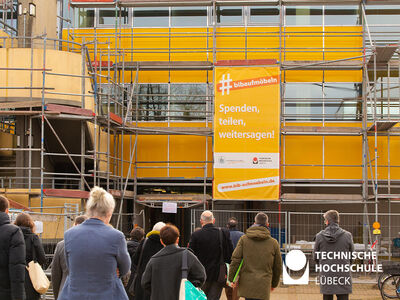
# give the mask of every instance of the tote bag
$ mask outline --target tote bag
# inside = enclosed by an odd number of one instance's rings
[[[42,268],[36,261],[36,256],[35,247],[32,239],[32,247],[33,259],[32,261],[28,263],[27,269],[33,286],[36,291],[40,294],[45,294],[49,288],[50,286],[50,282],[47,277]]]
[[[197,288],[188,280],[187,281],[188,271],[187,250],[184,250],[182,257],[182,277],[180,285],[179,300],[206,300],[207,298],[203,291]]]

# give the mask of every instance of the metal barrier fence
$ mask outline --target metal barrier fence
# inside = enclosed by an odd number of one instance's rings
[[[380,213],[376,215],[373,213],[340,213],[340,226],[352,234],[356,251],[361,252],[367,252],[371,251],[371,246],[376,240],[377,242],[373,249],[378,252],[378,260],[365,262],[363,263],[373,264],[377,263],[384,264],[392,260],[399,260],[400,254],[400,213]],[[271,236],[278,240],[283,257],[291,250],[298,249],[303,251],[310,259],[310,270],[313,271],[314,265],[314,261],[310,258],[314,247],[314,240],[316,235],[325,228],[323,214],[323,212],[310,212],[268,211]],[[230,217],[235,217],[238,221],[238,229],[244,232],[253,224],[254,218],[258,211],[250,210],[214,210],[215,224],[220,227],[225,227]],[[366,283],[376,282],[376,273],[368,272],[354,274],[355,282]],[[192,210],[191,227],[192,233],[200,224],[200,216],[203,210]],[[373,235],[372,223],[379,220],[381,227],[381,235]]]

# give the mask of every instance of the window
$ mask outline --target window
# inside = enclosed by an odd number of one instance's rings
[[[121,9],[121,18],[120,15],[120,9],[110,8],[108,9],[100,9],[99,12],[99,25],[111,25],[115,26],[115,25],[117,21],[117,26],[121,20],[121,24],[124,25],[128,24],[128,12],[127,8]]]
[[[257,6],[253,7],[250,7],[250,23],[262,23],[275,24],[279,24],[280,20],[280,14],[279,7],[277,6]]]
[[[318,120],[322,118],[323,108],[323,102],[322,83],[286,83],[285,86],[285,92],[284,96],[285,106],[285,112],[284,112],[286,120]]]
[[[168,106],[168,84],[139,84],[139,106],[138,110],[139,112],[138,119],[142,121],[163,121],[166,119]],[[136,117],[133,113],[132,119],[135,120]]]
[[[323,22],[323,11],[322,6],[293,6],[291,7],[286,7],[286,25],[314,25],[318,25],[322,26]]]
[[[243,23],[243,8],[238,6],[217,6],[217,24],[238,24]]]
[[[391,24],[396,25],[400,25],[400,6],[396,5],[368,5],[366,8],[366,12],[368,25]]]
[[[361,18],[358,6],[346,6],[325,6],[325,25],[357,25],[361,24]]]
[[[361,98],[362,94],[362,83],[324,83],[324,114],[326,115],[325,119],[332,120],[361,120],[362,116],[362,102]]]
[[[206,95],[207,85],[205,84],[171,84],[170,112],[171,120],[182,120],[186,121],[197,120],[204,120],[206,117],[206,111],[207,99]],[[210,112],[207,113],[210,115]]]
[[[134,8],[133,15],[133,23],[134,27],[169,27],[169,8],[160,7],[160,8],[154,7],[156,8]]]
[[[207,26],[207,7],[173,7],[171,10],[171,26],[176,27],[184,27],[203,26]]]
[[[75,27],[79,28],[83,28],[94,27],[95,15],[95,9],[89,8],[77,8],[73,11],[75,11]]]

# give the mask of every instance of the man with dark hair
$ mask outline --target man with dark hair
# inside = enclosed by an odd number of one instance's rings
[[[51,266],[51,276],[54,298],[57,300],[59,294],[60,294],[63,287],[66,279],[68,275],[68,270],[66,262],[65,253],[65,249],[64,240],[61,240],[56,246],[55,252]],[[74,222],[74,226],[80,225],[87,220],[87,215],[80,215],[75,218]]]
[[[327,227],[316,235],[313,255],[316,262],[321,268],[323,270],[325,265],[329,266],[334,266],[343,270],[345,266],[351,264],[351,259],[329,259],[322,255],[324,253],[328,253],[333,252],[338,254],[343,253],[347,254],[354,251],[353,237],[351,233],[339,227],[339,213],[335,210],[329,210],[324,215],[324,222]],[[331,279],[332,281],[341,284],[327,284],[325,280],[320,282],[320,291],[324,300],[333,300],[333,296],[336,294],[338,300],[349,300],[349,294],[352,293],[352,289],[351,272],[341,272],[321,271],[320,276]]]
[[[238,222],[236,218],[235,217],[231,217],[228,221],[227,227],[228,227],[230,235],[231,240],[233,245],[233,249],[235,249],[240,238],[244,233],[238,230],[237,227]]]
[[[9,209],[9,202],[7,198],[3,196],[0,196],[0,300],[21,300],[25,299],[25,290],[24,286],[25,278],[25,246],[24,237],[19,227],[10,224],[10,219],[8,215]]]
[[[206,278],[205,269],[195,255],[186,249],[178,247],[179,238],[180,234],[178,228],[173,225],[166,225],[161,229],[160,234],[161,242],[164,246],[164,248],[153,256],[150,260],[147,265],[141,281],[143,287],[151,296],[150,300],[175,300],[179,298],[180,283],[182,278],[182,269],[183,255],[184,251],[187,251],[187,265],[188,279],[195,287],[201,287],[205,281]]]
[[[214,226],[215,220],[213,213],[207,210],[201,214],[200,223],[202,225],[202,229],[192,233],[189,246],[193,251],[205,268],[207,276],[207,280],[202,289],[205,293],[208,300],[219,300],[223,289],[226,283],[221,281],[226,275],[226,269],[221,269],[221,263],[230,263],[233,247],[230,237],[229,231],[225,228],[219,228]],[[219,274],[221,270],[224,274]]]
[[[255,222],[240,239],[237,246],[232,255],[232,262],[229,271],[229,280],[232,282],[242,260],[243,260],[243,267],[240,272],[239,281],[233,285],[238,285],[238,295],[247,299],[245,300],[270,300],[270,292],[278,286],[282,272],[282,262],[279,244],[274,238],[272,238],[268,229],[268,216],[264,213],[258,213],[255,218]]]
[[[245,234],[237,229],[238,222],[236,218],[232,217],[228,219],[227,227],[229,230],[231,240],[233,245],[233,249],[235,249],[240,238],[240,237]],[[240,298],[238,297],[233,295],[233,288],[227,285],[225,287],[225,292],[227,300],[237,300]]]

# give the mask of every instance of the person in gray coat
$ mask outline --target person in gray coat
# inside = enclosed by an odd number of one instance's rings
[[[336,295],[338,300],[348,300],[349,294],[352,293],[352,288],[351,271],[340,270],[340,268],[346,269],[346,264],[349,268],[352,262],[349,256],[354,250],[353,238],[351,233],[339,227],[339,213],[335,210],[329,210],[324,215],[325,223],[327,227],[316,235],[313,257],[320,269],[319,281],[320,287],[320,291],[323,295],[323,300],[333,300],[333,295]],[[340,254],[342,257],[332,259],[332,253]],[[328,269],[329,270],[324,270],[324,266]],[[331,256],[327,254],[331,252]]]
[[[68,270],[66,262],[65,254],[64,239],[57,244],[54,255],[51,265],[51,280],[53,291],[54,299],[57,300],[58,296],[64,285],[66,279],[68,275]],[[84,214],[75,218],[74,225],[75,226],[82,224],[87,218]]]
[[[66,260],[69,273],[64,286],[59,296],[58,300],[86,299],[105,300],[129,300],[122,283],[117,274],[125,275],[129,272],[131,261],[127,249],[125,238],[123,233],[109,226],[110,220],[115,207],[115,201],[113,197],[103,189],[99,187],[95,187],[91,191],[86,207],[86,215],[90,218],[80,225],[71,228],[64,234]]]
[[[187,263],[188,269],[187,278],[195,287],[201,287],[204,283],[206,279],[206,273],[204,267],[193,253],[186,249],[178,247],[179,237],[179,230],[173,225],[166,225],[161,229],[160,234],[161,242],[164,246],[164,248],[154,255],[150,260],[147,265],[141,281],[142,286],[150,295],[151,300],[179,300],[180,284],[182,277],[182,259],[184,251],[187,251]]]

